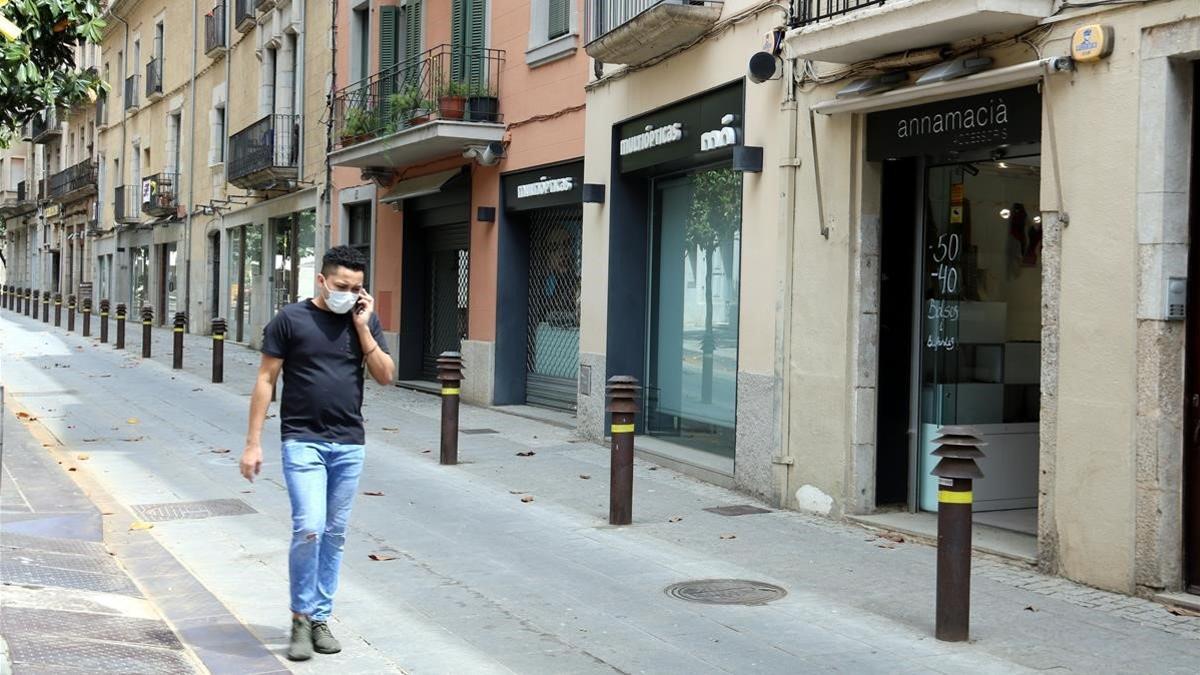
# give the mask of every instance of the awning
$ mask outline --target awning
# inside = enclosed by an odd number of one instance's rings
[[[986,71],[960,78],[923,85],[909,86],[859,98],[823,101],[812,106],[811,111],[822,114],[832,114],[850,112],[869,112],[914,105],[936,100],[989,92],[1039,81],[1045,75],[1073,69],[1071,60],[1065,57],[1052,57]]]
[[[460,174],[462,169],[449,170],[401,181],[395,185],[380,199],[380,203],[392,203],[411,198],[438,193],[446,183]]]

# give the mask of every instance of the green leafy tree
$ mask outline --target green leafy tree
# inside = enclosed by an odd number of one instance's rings
[[[7,147],[18,134],[20,127],[49,107],[66,108],[94,98],[109,87],[93,69],[81,69],[75,65],[74,47],[85,42],[99,43],[104,25],[101,3],[90,0],[0,0],[0,147]]]
[[[706,281],[705,288],[705,331],[701,346],[703,354],[701,400],[706,403],[711,402],[714,372],[713,363],[716,340],[713,329],[713,260],[722,243],[729,241],[740,227],[741,211],[741,174],[731,169],[713,169],[692,175],[692,200],[690,216],[685,234],[686,250],[690,252],[704,251]]]

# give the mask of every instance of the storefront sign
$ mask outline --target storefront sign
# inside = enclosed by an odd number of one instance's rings
[[[582,203],[583,165],[581,161],[504,175],[502,179],[506,210],[513,211],[525,210]]]
[[[1041,98],[1035,85],[1015,89],[935,102],[907,108],[870,113],[867,117],[867,159],[877,161],[891,157],[934,156],[1013,145],[1040,143],[1041,129]]]
[[[43,214],[45,218],[55,218],[59,216],[61,211],[60,205],[56,203],[51,203],[44,208]]]
[[[743,86],[741,82],[640,117],[620,125],[617,129],[619,166],[622,173],[673,164],[687,165],[713,161],[719,159],[716,155],[731,154],[731,148],[741,142],[740,122],[743,112]]]

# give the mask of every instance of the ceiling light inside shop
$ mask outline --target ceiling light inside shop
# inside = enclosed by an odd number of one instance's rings
[[[908,80],[908,73],[904,71],[896,71],[873,76],[869,78],[854,81],[836,93],[836,99],[854,98],[877,94],[897,88]]]
[[[999,161],[1001,162],[997,162],[997,166],[1002,169],[1006,169],[1009,168],[1009,164],[1007,162]]]
[[[1004,219],[1008,219],[1011,214],[1010,210],[1008,208],[1004,208],[1000,210],[1000,217]]]
[[[980,72],[991,67],[993,59],[989,57],[969,56],[940,64],[932,68],[917,79],[916,85],[923,85],[955,79]]]
[[[1041,216],[1034,216],[1032,221],[1036,224],[1041,224],[1042,220]]]

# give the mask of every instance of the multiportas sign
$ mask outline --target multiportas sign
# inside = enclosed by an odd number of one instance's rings
[[[669,168],[674,164],[685,165],[716,161],[731,153],[731,148],[742,142],[743,87],[741,82],[637,118],[617,127],[617,149],[621,173],[654,167]]]
[[[523,199],[550,194],[568,192],[573,189],[575,182],[574,177],[550,178],[543,175],[538,181],[517,185],[516,190],[517,199]]]
[[[1041,133],[1041,98],[1034,85],[1020,88],[942,101],[906,108],[870,113],[867,117],[867,159],[876,161],[888,158],[925,155],[938,157],[1008,145],[1021,145],[1039,143]]]
[[[517,211],[577,204],[582,204],[583,165],[582,160],[568,163],[534,169],[502,176],[502,187],[504,194],[504,208],[510,211]]]

